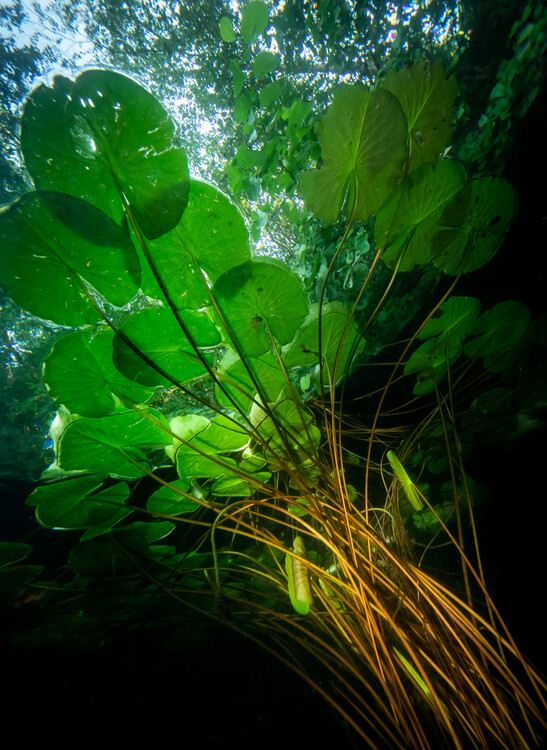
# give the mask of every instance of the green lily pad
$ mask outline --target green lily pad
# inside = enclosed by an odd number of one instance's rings
[[[445,149],[451,138],[453,129],[452,112],[455,98],[458,92],[457,82],[454,76],[445,79],[442,63],[438,60],[430,67],[426,67],[423,61],[417,63],[410,67],[391,72],[380,85],[398,98],[407,120],[410,148],[409,173],[425,162],[435,162]]]
[[[147,503],[147,509],[153,512],[168,515],[180,515],[196,511],[200,507],[197,501],[191,499],[181,494],[177,490],[187,492],[189,485],[189,479],[178,479],[170,482],[171,487],[161,486],[149,499]]]
[[[216,395],[220,404],[227,407],[236,407],[241,414],[248,414],[255,398],[259,401],[275,401],[286,385],[285,376],[279,365],[277,358],[271,351],[257,358],[249,356],[242,360],[229,350],[224,356],[219,365],[217,372],[219,381],[222,386],[216,385]],[[260,395],[257,394],[256,385],[260,386]]]
[[[300,324],[308,313],[308,306],[301,282],[297,275],[284,264],[276,259],[259,257],[231,269],[219,278],[213,288],[213,293],[221,310],[230,338],[244,354],[257,357],[270,350],[272,343],[269,332],[278,344],[283,345],[291,340]]]
[[[113,364],[113,340],[115,335],[110,328],[103,327],[98,330],[89,328],[66,335],[56,341],[50,353],[45,359],[43,369],[43,378],[52,397],[58,405],[64,405],[70,412],[86,417],[95,417],[104,416],[112,412],[118,404],[114,394],[118,393],[135,403],[143,403],[152,395],[153,390],[140,385],[124,377]]]
[[[530,324],[530,311],[526,305],[516,300],[510,300],[496,305],[483,313],[475,323],[472,332],[474,338],[465,345],[465,354],[472,358],[482,357],[484,361],[484,367],[493,372],[502,372],[506,367],[506,354],[513,351]]]
[[[0,593],[9,593],[15,595],[25,586],[35,580],[44,570],[44,566],[40,565],[23,564],[0,568]]]
[[[287,368],[305,364],[317,365],[322,364],[325,369],[325,384],[328,385],[329,380],[337,382],[346,375],[346,371],[350,364],[350,360],[364,345],[357,326],[350,316],[348,309],[340,303],[330,303],[323,306],[321,318],[319,322],[319,306],[314,304],[292,343],[284,349],[284,363]],[[319,331],[321,331],[321,357],[319,353]]]
[[[74,83],[60,76],[55,76],[52,88],[43,84],[33,91],[25,103],[21,126],[21,146],[26,166],[38,189],[61,191],[87,200],[120,224],[124,216],[123,193],[139,226],[149,239],[159,236],[174,227],[180,219],[188,199],[189,176],[185,151],[173,147],[174,125],[163,108],[151,94],[130,78],[110,71],[88,70],[78,76]]]
[[[138,570],[135,560],[148,559],[152,551],[151,545],[171,533],[174,528],[174,524],[168,521],[157,521],[153,523],[136,522],[128,526],[116,528],[108,535],[103,535],[80,543],[71,550],[68,560],[70,567],[81,576],[94,578],[101,577],[111,578],[115,575],[119,576],[134,573]]]
[[[449,274],[467,273],[480,267],[490,260],[502,244],[511,222],[515,218],[517,211],[517,201],[516,192],[509,182],[501,178],[493,177],[484,177],[472,181],[446,206],[439,221],[440,227],[432,241],[432,251],[433,261],[437,267]]]
[[[359,83],[351,86],[345,86],[336,91],[333,100],[317,129],[322,155],[323,166],[319,169],[305,172],[300,175],[301,192],[308,207],[318,218],[328,222],[335,222],[339,217],[344,203],[347,199],[347,213],[357,221],[365,220],[375,213],[402,177],[404,163],[407,157],[407,125],[405,115],[396,97],[384,89],[369,90]]]
[[[36,519],[46,527],[58,529],[89,529],[86,539],[107,532],[133,511],[124,505],[125,501],[129,496],[129,489],[126,483],[120,483],[106,488],[100,492],[95,492],[102,483],[102,478],[85,476],[73,478],[62,482],[39,487],[27,498],[27,504],[36,506]]]
[[[414,394],[421,395],[432,392],[445,374],[449,366],[453,364],[463,352],[463,341],[473,330],[481,306],[477,299],[464,297],[451,297],[439,307],[440,315],[429,320],[420,333],[419,338],[426,341],[411,355],[404,368],[405,375],[419,372],[418,380],[414,390]]]
[[[381,258],[391,269],[398,264],[399,270],[407,270],[427,262],[431,258],[434,238],[439,229],[439,223],[444,207],[456,196],[466,183],[465,168],[457,161],[441,159],[436,164],[426,163],[419,167],[391,193],[378,212],[375,224],[375,241],[377,246],[385,248]]]
[[[114,364],[128,378],[146,386],[170,385],[174,381],[182,384],[201,376],[207,372],[207,367],[201,360],[175,318],[171,310],[162,306],[134,314],[121,325],[119,330],[148,358],[149,363],[145,361],[119,337],[114,338]],[[185,310],[179,313],[186,330],[198,348],[214,347],[220,343],[220,334],[206,314],[195,311]],[[213,356],[204,352],[203,357],[206,363],[212,364]],[[152,363],[160,370],[156,370]]]
[[[236,475],[222,476],[213,483],[211,490],[212,496],[229,497],[249,497],[258,489],[256,484],[252,480],[260,484],[265,484],[271,477],[271,472],[259,472],[251,475],[248,480]]]
[[[154,421],[134,412],[98,418],[83,418],[69,423],[60,437],[57,460],[60,467],[66,471],[86,471],[93,474],[106,474],[118,477],[129,478],[141,477],[145,472],[142,467],[148,468],[149,464],[146,453],[148,448],[158,448],[169,444],[172,440],[166,420],[156,412],[148,412]]]
[[[25,559],[32,551],[32,547],[26,543],[18,542],[8,542],[0,541],[0,567],[2,567]]]
[[[212,420],[208,421],[204,428],[201,421],[190,422],[186,421],[182,424],[183,431],[179,434],[177,419],[171,422],[172,430],[182,438],[185,442],[181,444],[176,453],[176,462],[178,474],[182,478],[217,478],[230,473],[233,469],[237,469],[237,464],[235,460],[221,454],[240,450],[249,442],[249,435],[246,429],[224,415],[218,415]],[[194,436],[189,432],[195,430]]]
[[[134,248],[126,229],[118,226],[105,214],[85,201],[61,193],[41,191],[25,194],[0,215],[0,242],[2,249],[0,260],[0,282],[5,290],[21,307],[39,317],[64,325],[76,326],[97,321],[99,317],[86,292],[84,280],[115,305],[124,305],[137,293],[140,281],[140,265]]]
[[[149,243],[149,254],[167,289],[168,294],[178,308],[195,308],[210,304],[206,283],[197,269],[202,268],[208,279],[213,282],[228,269],[251,259],[248,233],[241,213],[228,197],[210,184],[197,180],[191,180],[188,205],[178,225],[171,231]],[[158,285],[147,268],[142,287],[147,295],[159,297]]]

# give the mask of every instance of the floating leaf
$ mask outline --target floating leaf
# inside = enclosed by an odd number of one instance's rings
[[[2,567],[25,559],[32,551],[32,547],[26,543],[18,542],[8,542],[0,541],[0,567]]]
[[[390,72],[380,85],[398,98],[407,120],[410,149],[409,173],[424,162],[435,162],[445,149],[449,142],[453,131],[452,112],[455,98],[458,92],[457,82],[454,76],[445,79],[442,63],[438,61],[428,68],[422,60],[410,67]]]
[[[486,311],[476,320],[472,333],[475,337],[465,345],[465,354],[472,358],[482,357],[484,361],[484,367],[493,372],[502,372],[507,364],[505,355],[513,350],[527,329],[530,323],[530,312],[527,306],[518,301],[510,300],[498,304]]]
[[[104,213],[85,201],[62,193],[39,191],[24,195],[0,214],[0,242],[2,246],[0,261],[0,282],[5,290],[20,306],[37,316],[64,325],[76,326],[96,321],[100,316],[87,295],[85,281],[115,305],[122,305],[129,301],[138,290],[140,279],[139,261],[126,229],[118,226]]]
[[[24,564],[22,565],[14,565],[10,567],[4,567],[0,568],[0,593],[9,593],[16,595],[24,587],[36,579],[44,570],[44,566],[38,565]]]
[[[41,524],[50,528],[63,529],[90,529],[85,538],[89,538],[107,532],[133,511],[124,505],[125,501],[129,496],[129,490],[126,483],[120,483],[106,488],[99,492],[95,492],[102,483],[102,479],[95,476],[74,478],[57,483],[39,487],[27,498],[27,504],[36,506],[36,517]]]
[[[214,482],[211,489],[211,495],[225,497],[247,497],[252,495],[260,485],[267,482],[271,477],[271,472],[258,472],[255,474],[251,474],[248,479],[240,476],[233,475],[221,477]],[[256,484],[251,480],[255,480]]]
[[[398,270],[407,270],[427,262],[431,258],[434,237],[439,229],[439,222],[443,209],[458,193],[465,186],[466,176],[463,166],[457,161],[443,159],[434,164],[430,163],[424,164],[417,169],[391,193],[378,212],[375,224],[375,241],[377,246],[385,248],[381,258],[391,269],[399,262]]]
[[[157,413],[151,411],[147,412],[155,421],[150,420],[138,413],[133,412],[98,418],[83,418],[69,423],[60,437],[57,460],[60,467],[66,471],[87,471],[93,474],[109,474],[113,476],[128,478],[140,477],[145,473],[142,467],[148,468],[149,462],[146,456],[146,449],[168,445],[173,437],[167,432],[168,426],[166,420]]]
[[[281,345],[288,343],[307,314],[308,307],[302,285],[298,276],[285,265],[276,259],[259,257],[231,269],[218,279],[213,288],[214,295],[220,307],[230,333],[242,352],[248,355],[257,357],[267,352],[272,344],[269,334]]]
[[[287,368],[305,364],[322,365],[325,369],[325,384],[332,380],[337,382],[346,374],[346,370],[350,363],[350,357],[354,356],[364,345],[364,341],[360,340],[360,333],[347,308],[339,303],[330,303],[323,306],[321,317],[319,321],[319,305],[313,305],[309,315],[303,323],[294,340],[284,351],[284,361]],[[319,353],[319,331],[321,331],[321,357]]]
[[[421,395],[434,391],[435,384],[440,382],[448,367],[456,361],[463,352],[463,341],[473,330],[481,306],[477,299],[464,297],[451,297],[439,307],[440,315],[429,320],[420,333],[419,338],[426,341],[414,352],[406,364],[404,369],[405,375],[418,372],[418,382],[414,389],[414,394]]]
[[[219,276],[233,266],[238,265],[251,258],[248,232],[240,212],[227,196],[210,184],[197,180],[191,180],[188,205],[178,225],[171,231],[149,243],[150,256],[166,287],[169,295],[178,308],[196,308],[210,303],[206,283],[199,272],[199,268],[204,270],[208,279],[214,282]],[[160,295],[156,281],[149,273],[143,287],[144,292],[155,297]]]
[[[139,225],[148,238],[154,238],[173,228],[178,222],[186,206],[188,196],[189,176],[185,151],[173,147],[175,127],[163,108],[151,94],[130,78],[110,71],[88,70],[78,76],[74,83],[60,76],[55,76],[52,89],[43,84],[33,91],[25,104],[21,126],[21,146],[27,168],[38,188],[61,191],[86,200],[120,223],[124,215],[124,199],[128,201]]]
[[[137,569],[135,560],[149,559],[152,551],[149,546],[171,533],[174,528],[174,524],[167,521],[153,523],[135,522],[130,525],[112,530],[111,534],[101,536],[81,542],[71,550],[68,560],[70,567],[81,576],[94,578],[100,576],[110,578],[115,574],[121,576],[127,573],[134,573]]]
[[[147,509],[155,513],[159,513],[167,515],[179,515],[193,512],[200,507],[197,501],[191,499],[180,493],[182,492],[186,493],[189,487],[189,480],[186,478],[170,482],[171,487],[161,486],[149,499],[147,503]]]
[[[432,254],[435,265],[449,274],[467,273],[480,267],[490,260],[502,244],[511,222],[515,218],[517,210],[517,200],[516,193],[511,184],[502,178],[492,177],[484,177],[472,181],[446,206],[439,221],[440,228],[433,239]]]
[[[258,358],[247,356],[244,361],[238,358],[232,351],[227,351],[220,363],[218,369],[218,374],[222,389],[217,385],[216,394],[220,404],[227,407],[236,407],[240,413],[248,413],[252,406],[254,397],[260,401],[275,401],[286,385],[285,376],[279,365],[277,358],[271,351]],[[257,395],[255,383],[260,386],[260,396]]]
[[[353,215],[356,221],[365,220],[374,214],[401,178],[407,153],[407,130],[406,119],[397,98],[384,89],[369,90],[360,84],[344,86],[335,92],[333,101],[317,128],[322,154],[323,165],[320,169],[302,173],[300,177],[301,192],[307,205],[316,216],[324,221],[333,222],[339,218],[344,202],[347,198],[348,215]]]
[[[178,323],[170,309],[162,307],[142,311],[131,316],[120,326],[120,330],[160,371],[145,361],[119,337],[114,338],[114,364],[128,378],[146,386],[171,385],[173,380],[178,383],[185,383],[206,373],[207,369]],[[186,330],[191,336],[196,346],[206,348],[220,344],[220,334],[205,313],[187,310],[183,310],[180,315]],[[212,355],[203,353],[204,361],[212,365]]]
[[[113,394],[119,393],[135,403],[142,403],[151,396],[152,391],[124,377],[112,362],[114,333],[111,329],[104,327],[98,330],[89,328],[66,335],[56,341],[50,353],[44,361],[43,378],[48,388],[50,395],[58,405],[63,405],[72,413],[87,417],[105,416],[114,410],[118,404]]]
[[[185,441],[176,452],[176,463],[179,476],[183,478],[217,478],[228,474],[237,467],[236,461],[221,454],[240,450],[249,442],[249,435],[247,430],[230,419],[222,415],[218,415],[208,423],[203,430],[197,421],[193,426],[197,431],[192,438],[185,429]],[[178,435],[177,423],[171,422],[173,430]]]

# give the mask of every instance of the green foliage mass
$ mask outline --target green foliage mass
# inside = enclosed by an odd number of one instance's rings
[[[127,517],[128,482],[156,471],[168,472],[166,486],[150,498],[150,508],[167,507],[173,515],[213,502],[215,498],[252,496],[273,474],[286,473],[291,488],[317,481],[320,432],[303,402],[309,392],[326,393],[345,377],[368,344],[351,307],[325,297],[311,304],[296,273],[277,259],[253,256],[245,226],[233,202],[210,184],[189,179],[183,150],[172,143],[172,124],[152,96],[121,74],[88,70],[73,81],[58,79],[33,91],[23,110],[22,151],[38,190],[18,198],[0,217],[0,234],[5,251],[1,266],[1,285],[21,306],[40,317],[81,328],[58,339],[44,362],[44,380],[60,411],[52,431],[55,441],[55,462],[46,475],[52,483],[39,488],[32,499],[42,524],[86,529],[85,539],[107,533]],[[381,88],[368,90],[360,85],[342,87],[321,122],[322,167],[301,175],[303,197],[320,218],[335,221],[344,210],[350,223],[367,221],[377,211],[373,237],[387,266],[401,270],[431,263],[450,275],[465,272],[487,261],[499,247],[515,210],[512,189],[500,177],[468,181],[462,164],[442,157],[449,131],[433,140],[434,148],[419,151],[409,135],[420,109],[424,136],[435,127],[434,112],[444,121],[455,91],[453,81],[419,63],[405,73],[408,85],[402,88],[400,72],[383,79]],[[526,308],[510,302],[479,315],[479,301],[451,296],[419,332],[420,346],[406,362],[405,375],[418,374],[417,395],[435,390],[463,354],[495,373],[507,366],[507,355],[529,328]],[[204,377],[215,383],[216,398],[198,402],[168,420],[150,404],[164,388],[174,387],[186,393],[193,382]],[[130,302],[141,285],[149,299],[148,305],[115,324],[104,311]],[[200,402],[205,416],[192,416]],[[381,139],[389,128],[389,149]],[[391,91],[406,91],[400,102]],[[112,486],[108,477],[125,481]]]
[[[227,14],[215,19],[224,44],[245,44],[240,60],[230,58],[235,119],[246,137],[226,171],[234,195],[270,195],[265,211],[255,210],[249,231],[239,206],[213,183],[190,178],[186,154],[166,109],[141,84],[118,72],[90,69],[71,79],[58,76],[34,89],[25,102],[21,120],[21,150],[35,189],[18,197],[0,213],[0,285],[17,304],[35,316],[72,329],[56,341],[44,361],[43,378],[58,411],[51,429],[55,457],[28,501],[42,527],[80,532],[61,578],[25,561],[32,550],[22,543],[0,545],[0,588],[13,597],[23,584],[51,590],[52,618],[28,635],[29,643],[63,642],[66,620],[92,644],[142,622],[164,623],[166,591],[188,611],[232,621],[227,598],[242,612],[278,612],[284,618],[344,611],[347,592],[338,578],[356,540],[351,538],[333,564],[333,549],[341,544],[330,523],[335,485],[347,517],[365,518],[376,537],[371,559],[382,576],[393,559],[390,544],[429,543],[455,520],[461,535],[460,496],[467,495],[469,518],[476,495],[472,482],[441,482],[478,434],[485,414],[494,421],[507,409],[533,423],[546,405],[544,366],[536,357],[542,328],[521,302],[509,300],[481,313],[479,299],[450,295],[452,281],[486,264],[499,250],[518,208],[514,188],[500,176],[473,176],[449,151],[457,86],[440,61],[387,71],[372,85],[345,83],[320,113],[283,78],[272,79],[283,54],[255,46],[276,20],[281,39],[289,30],[259,1],[244,6],[238,32]],[[395,488],[372,508],[360,487],[349,484],[350,467],[359,465],[333,437],[339,419],[338,398],[356,367],[387,347],[377,332],[401,300],[391,289],[407,273],[448,288],[404,344],[379,404],[396,374],[415,396],[436,399],[417,436],[411,429],[384,440],[378,462],[386,446],[406,454],[404,466],[390,449],[387,458],[410,498],[411,510],[398,502]],[[302,237],[321,237],[326,257],[301,252],[300,267],[314,270],[303,280],[288,262],[254,253],[253,244],[273,210]],[[442,406],[466,388],[466,375],[488,385],[463,396],[465,415],[444,423]],[[95,591],[108,591],[126,616],[111,627]],[[217,543],[230,516],[253,507],[252,521],[242,513],[231,542]],[[318,45],[332,6],[317,7],[310,36]],[[430,687],[398,651],[401,664],[429,697]],[[311,536],[316,548],[308,552],[300,534]],[[183,397],[176,409],[168,405],[173,391]],[[299,9],[290,2],[284,20]],[[300,193],[275,203],[275,195]],[[510,394],[518,376],[522,390]],[[262,145],[254,128],[259,116]]]

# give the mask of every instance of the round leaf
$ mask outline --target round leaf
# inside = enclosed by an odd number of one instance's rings
[[[410,148],[410,172],[423,163],[436,161],[449,143],[453,131],[452,114],[454,99],[459,91],[455,77],[445,78],[442,63],[438,60],[430,67],[426,67],[422,60],[409,68],[403,68],[391,72],[380,85],[398,98],[407,119]]]
[[[465,353],[472,358],[483,357],[485,368],[494,372],[500,372],[505,361],[503,355],[508,351],[513,349],[525,332],[530,322],[530,312],[527,306],[517,300],[510,300],[498,304],[483,313],[476,322],[472,332],[475,337],[465,345]]]
[[[178,479],[170,483],[171,487],[162,486],[150,497],[147,503],[147,509],[153,512],[168,515],[177,515],[194,512],[200,507],[197,502],[186,497],[176,490],[187,492],[190,482],[186,479]]]
[[[177,224],[187,204],[189,176],[185,151],[173,148],[174,126],[162,107],[150,93],[128,77],[110,71],[88,70],[78,76],[74,83],[60,76],[55,76],[52,88],[42,85],[35,89],[25,103],[22,120],[21,145],[27,168],[38,188],[62,191],[76,197],[84,198],[120,223],[124,215],[122,193],[128,201],[140,227],[148,238],[157,237]]]
[[[350,364],[349,357],[354,355],[365,343],[359,342],[360,336],[357,326],[350,318],[349,312],[344,305],[337,303],[332,303],[323,306],[322,314],[319,322],[319,306],[315,305],[301,327],[293,342],[284,350],[284,363],[288,368],[303,364],[322,365],[325,369],[325,381],[327,386],[329,377],[337,382],[346,374],[346,369]],[[321,333],[321,357],[319,353],[319,329]]]
[[[230,336],[245,354],[257,357],[267,352],[272,347],[268,330],[279,345],[288,343],[307,314],[308,307],[302,285],[297,275],[278,260],[265,257],[259,257],[233,268],[228,271],[219,278],[213,288],[214,295],[221,309]]]
[[[210,184],[192,179],[188,205],[178,225],[172,231],[149,243],[150,255],[166,287],[170,297],[178,308],[197,308],[210,302],[205,283],[195,266],[202,268],[213,283],[220,275],[233,266],[240,264],[251,258],[248,233],[242,215],[228,197]],[[158,296],[157,282],[149,276],[143,290],[152,296]]]
[[[490,260],[502,244],[510,224],[517,212],[517,199],[515,191],[509,182],[501,178],[493,177],[485,177],[471,181],[445,208],[439,222],[441,227],[434,237],[432,253],[435,265],[449,274],[467,273],[480,267]]]
[[[103,483],[95,476],[90,477],[78,477],[54,484],[38,487],[29,498],[36,507],[36,517],[41,524],[50,528],[75,529],[93,529],[87,538],[106,532],[132,512],[123,502],[129,497],[129,489],[125,483],[119,483],[98,493],[92,494]]]
[[[126,230],[119,227],[106,215],[85,201],[60,193],[40,191],[24,195],[0,215],[0,242],[2,249],[0,260],[0,282],[6,292],[22,307],[37,316],[64,325],[76,326],[96,321],[99,316],[87,295],[84,280],[115,305],[122,305],[128,302],[138,290],[140,279],[140,268],[138,258]]]
[[[352,215],[355,207],[354,220],[359,221],[365,220],[374,214],[401,178],[407,154],[407,123],[402,109],[397,99],[384,89],[369,90],[359,83],[351,86],[344,86],[335,92],[333,101],[317,129],[322,152],[323,165],[320,169],[302,173],[300,177],[301,192],[307,205],[316,216],[324,221],[333,222],[338,219],[346,197],[348,204],[348,214]]]
[[[439,307],[440,315],[429,320],[419,335],[422,340],[427,339],[412,355],[406,364],[404,369],[405,375],[418,372],[418,380],[413,392],[417,395],[423,395],[433,391],[436,383],[440,382],[449,366],[457,360],[463,351],[463,341],[473,330],[480,308],[480,303],[476,298],[456,297],[451,297]]]
[[[271,351],[258,358],[249,356],[242,361],[233,352],[229,351],[224,356],[220,363],[218,370],[219,380],[223,387],[224,391],[217,385],[216,390],[217,399],[221,405],[233,408],[234,404],[242,414],[247,414],[253,405],[253,397],[260,402],[264,401],[268,402],[275,401],[286,385],[285,376],[279,365],[277,358]],[[260,387],[260,395],[257,395],[253,379]]]
[[[141,386],[124,377],[113,364],[113,339],[115,334],[108,328],[102,328],[97,331],[88,328],[65,336],[56,341],[51,352],[44,361],[43,377],[50,393],[58,405],[64,405],[71,413],[89,417],[105,416],[113,411],[117,404],[113,394],[120,393],[135,403],[142,403],[150,397],[152,391]]]
[[[407,270],[428,261],[431,257],[433,239],[439,228],[439,220],[444,206],[455,197],[465,184],[466,178],[465,170],[459,162],[450,160],[440,160],[436,164],[430,163],[424,164],[416,170],[391,193],[378,212],[375,224],[375,239],[377,246],[385,248],[382,258],[387,265],[393,268],[399,261],[399,270]]]
[[[151,412],[154,422],[138,413],[132,412],[99,418],[83,418],[69,423],[60,437],[57,461],[60,467],[66,471],[86,471],[93,474],[109,474],[113,476],[133,478],[141,476],[145,473],[141,467],[149,464],[145,452],[147,448],[155,448],[170,444],[173,438],[167,431],[168,425],[157,413]]]
[[[131,316],[120,326],[120,330],[158,369],[144,360],[119,337],[114,338],[114,364],[128,378],[146,386],[170,385],[174,382],[185,383],[206,373],[207,369],[178,323],[170,309],[162,307],[142,311]],[[214,347],[220,343],[220,334],[205,313],[185,310],[180,315],[186,330],[197,347]],[[204,353],[203,357],[206,362],[212,363],[212,356]]]

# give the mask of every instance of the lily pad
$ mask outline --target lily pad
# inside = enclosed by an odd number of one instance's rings
[[[212,364],[212,355],[204,353],[202,361],[178,323],[170,309],[162,307],[142,311],[131,316],[120,327],[120,331],[147,357],[148,362],[144,360],[119,337],[114,338],[114,364],[128,378],[146,386],[170,385],[174,382],[185,383],[208,372],[205,363]],[[220,334],[206,314],[195,311],[183,310],[180,315],[186,331],[191,337],[198,349],[213,347],[220,343]]]
[[[152,394],[154,390],[142,386],[124,377],[113,364],[113,340],[115,335],[111,329],[104,327],[98,330],[89,328],[66,335],[56,341],[50,353],[45,359],[43,369],[43,378],[52,397],[58,405],[62,404],[73,413],[86,417],[96,417],[108,415],[117,407],[118,402],[114,394],[121,394],[135,403],[144,403]]]
[[[444,208],[460,191],[466,183],[466,175],[464,167],[457,161],[442,159],[435,164],[427,163],[419,167],[391,193],[378,212],[375,224],[375,241],[377,246],[385,248],[381,258],[391,269],[398,263],[399,270],[407,270],[427,262],[431,257],[433,249],[433,241],[439,229],[439,222]]]
[[[407,157],[407,125],[405,115],[396,97],[384,89],[369,90],[359,83],[351,86],[345,86],[336,91],[333,100],[317,129],[322,155],[323,166],[319,169],[305,172],[300,175],[301,192],[308,207],[318,218],[328,222],[334,222],[339,218],[343,205],[347,201],[347,213],[357,221],[364,221],[375,213],[402,177],[404,163]]]
[[[63,529],[89,529],[86,539],[107,532],[133,511],[123,504],[129,496],[129,489],[126,483],[120,483],[106,488],[100,492],[95,492],[102,485],[102,478],[85,476],[74,478],[57,483],[38,487],[27,499],[27,505],[36,506],[36,517],[41,524],[50,528]]]
[[[213,282],[228,269],[249,260],[251,256],[248,231],[241,213],[227,196],[210,184],[197,180],[191,180],[188,205],[180,221],[174,229],[149,243],[150,256],[172,300],[178,308],[196,308],[210,303],[205,280],[199,272],[200,268],[204,271],[207,279]],[[157,283],[148,269],[143,284],[143,289],[148,296],[160,297]]]
[[[428,68],[422,60],[410,67],[391,72],[380,85],[398,98],[407,120],[410,147],[409,172],[426,162],[435,162],[445,149],[451,138],[453,129],[452,112],[455,98],[458,92],[457,82],[454,76],[445,79],[442,63],[438,60]]]
[[[465,346],[465,353],[472,358],[483,357],[485,369],[493,372],[502,372],[506,367],[506,354],[512,352],[526,331],[530,323],[530,311],[526,305],[516,300],[510,300],[498,304],[483,313],[475,323],[472,333],[474,337]]]
[[[196,501],[189,498],[177,491],[186,492],[189,487],[189,479],[178,479],[170,483],[171,487],[162,486],[150,497],[147,503],[147,509],[153,512],[168,515],[181,515],[187,513],[193,512],[200,507]]]
[[[285,377],[276,357],[271,351],[259,357],[246,357],[243,361],[231,351],[227,351],[219,365],[218,370],[219,381],[223,388],[217,385],[216,392],[217,398],[220,404],[227,407],[236,407],[240,413],[247,414],[251,409],[254,397],[259,401],[275,401],[286,385]],[[260,395],[258,395],[256,389],[257,384],[260,388]]]
[[[364,341],[360,339],[360,334],[356,324],[351,318],[348,309],[340,303],[330,303],[323,306],[320,321],[319,317],[319,305],[313,305],[309,315],[303,323],[293,342],[284,349],[284,362],[287,368],[306,364],[317,365],[321,364],[325,369],[325,382],[328,386],[329,380],[337,382],[346,375],[346,371],[351,363],[350,359],[364,346]],[[319,331],[321,335],[321,356],[319,352]]]
[[[291,340],[299,326],[308,313],[308,306],[301,282],[297,275],[284,264],[276,259],[259,257],[231,269],[218,279],[213,288],[213,293],[220,307],[230,340],[246,355],[257,357],[269,351],[273,343],[272,338],[280,345],[286,344]]]
[[[149,411],[152,421],[139,413],[134,412],[98,418],[83,418],[69,423],[60,437],[57,460],[60,467],[66,471],[86,471],[92,474],[107,474],[118,477],[135,478],[144,475],[144,468],[150,467],[146,452],[150,448],[158,448],[169,444],[172,440],[166,420],[157,412]]]
[[[114,305],[124,305],[137,293],[140,281],[140,267],[137,255],[126,229],[121,228],[104,213],[85,201],[62,193],[39,191],[25,194],[0,215],[0,241],[2,248],[0,259],[0,282],[5,290],[21,307],[37,316],[63,325],[76,326],[97,321],[99,316],[86,291],[85,281]]]
[[[55,77],[51,88],[43,84],[33,91],[25,103],[21,126],[21,146],[27,168],[38,188],[65,192],[75,197],[83,198],[106,213],[120,225],[124,215],[124,199],[128,202],[138,224],[148,239],[159,236],[174,227],[180,219],[188,200],[189,174],[184,150],[173,147],[175,127],[163,108],[151,94],[130,78],[110,71],[88,70],[78,76],[74,82],[60,76]]]
[[[484,177],[472,181],[446,206],[439,221],[439,229],[432,241],[432,251],[433,261],[437,267],[449,274],[467,273],[480,267],[490,260],[502,244],[511,222],[515,218],[517,211],[517,201],[516,192],[509,182],[501,178],[493,177]]]
[[[464,297],[451,297],[439,307],[440,315],[429,320],[420,333],[419,338],[426,341],[411,355],[404,368],[405,375],[418,372],[418,380],[414,390],[414,394],[421,395],[432,392],[445,374],[449,366],[453,364],[463,352],[463,341],[473,330],[481,306],[477,299]]]

